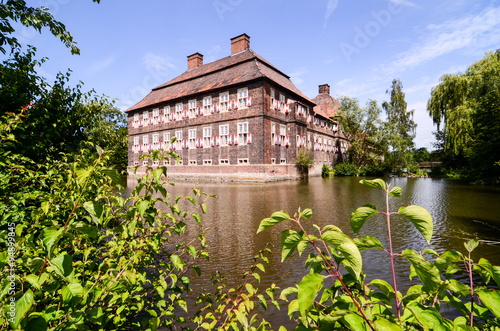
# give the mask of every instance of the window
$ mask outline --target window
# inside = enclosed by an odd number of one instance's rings
[[[165,166],[170,165],[170,160],[168,159],[164,159],[163,162],[164,167]]]
[[[212,130],[211,127],[206,127],[204,128],[203,129],[203,146],[204,148],[208,147],[212,147],[211,146],[210,142],[212,134]]]
[[[276,138],[276,132],[275,123],[271,123],[271,143],[272,145],[277,143]]]
[[[286,126],[284,125],[280,125],[280,136],[281,144],[284,145],[285,145],[286,131]]]
[[[280,111],[284,111],[286,102],[286,99],[284,95],[282,94],[280,94]]]
[[[281,160],[280,158],[280,164],[286,164],[286,159],[282,158]]]
[[[177,131],[175,132],[176,140],[176,144],[175,142],[176,149],[180,149],[182,145],[182,131]]]
[[[153,166],[156,167],[160,166],[159,165],[159,160],[154,160],[153,162]]]
[[[212,102],[211,97],[212,96],[208,96],[203,98],[203,105],[204,115],[209,115],[211,114],[210,110]]]
[[[148,166],[148,161],[146,160],[143,161],[143,166]]]
[[[153,149],[157,150],[159,146],[159,134],[153,134]]]
[[[223,93],[222,93],[219,95],[220,109],[221,112],[225,112],[229,110],[228,109],[229,93],[227,92]]]
[[[179,161],[175,161],[175,164],[173,165],[183,165],[183,162],[181,158]]]
[[[238,90],[238,107],[241,108],[246,108],[248,105],[248,88],[243,88]]]
[[[212,165],[212,160],[203,160],[203,165]]]
[[[170,133],[163,133],[163,136],[164,148],[167,149],[170,143]]]
[[[197,161],[195,160],[189,160],[188,163],[188,165],[197,165]]]
[[[230,125],[221,125],[219,128],[220,142],[220,146],[227,146],[228,144],[229,126]]]
[[[159,123],[159,110],[160,109],[156,108],[154,109],[153,110],[153,124],[155,124]]]
[[[133,144],[133,151],[134,153],[138,153],[139,151],[139,137],[134,137]]]
[[[139,114],[137,113],[135,114],[134,115],[134,124],[138,124],[139,120]]]
[[[243,144],[247,143],[248,131],[248,123],[246,122],[242,123],[238,123],[237,125],[238,141],[239,144]]]
[[[139,165],[139,161],[134,161],[134,166],[138,166]]]
[[[275,158],[271,158],[271,164],[276,164],[276,159]]]
[[[194,118],[195,116],[196,104],[196,100],[190,100],[188,103],[188,110],[189,108],[188,117],[190,118]]]
[[[170,113],[170,106],[165,106],[164,109],[164,114],[168,116]]]
[[[271,102],[271,106],[274,102],[275,98],[275,90],[273,89],[270,90]]]
[[[191,129],[188,131],[189,139],[189,148],[195,148],[196,146],[196,129]]]
[[[219,162],[219,164],[229,164],[229,159],[220,159]]]
[[[147,145],[148,143],[148,136],[146,135],[147,136],[143,136],[143,145]]]
[[[145,122],[148,118],[148,111],[144,111],[143,114],[143,119]]]
[[[178,103],[177,105],[176,103],[176,120],[181,120],[182,118],[182,103]]]
[[[242,159],[238,159],[238,164],[240,165],[244,165],[249,163],[248,158],[244,158]]]

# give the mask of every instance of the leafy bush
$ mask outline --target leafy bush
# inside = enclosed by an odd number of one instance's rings
[[[389,171],[388,170],[383,164],[374,164],[376,165],[368,166],[363,166],[359,171],[359,175],[362,176],[382,176]]]
[[[396,212],[389,212],[389,197],[400,198],[402,191],[400,187],[391,188],[381,179],[371,180],[361,180],[360,183],[383,190],[386,197],[386,205],[382,212],[371,204],[360,207],[352,213],[350,221],[353,232],[357,235],[365,223],[374,215],[382,215],[387,223],[389,247],[384,247],[377,238],[370,236],[352,239],[334,225],[327,225],[322,229],[315,224],[316,235],[307,231],[303,223],[312,218],[311,209],[299,210],[292,218],[284,211],[276,212],[260,222],[259,232],[285,221],[291,221],[299,230],[288,229],[282,232],[281,241],[282,261],[290,258],[296,250],[300,256],[309,247],[313,251],[306,260],[305,267],[310,269],[298,284],[283,290],[279,298],[289,301],[288,315],[299,323],[298,330],[336,330],[340,329],[361,330],[497,330],[500,323],[500,267],[493,266],[484,258],[475,263],[471,258],[471,253],[479,243],[474,238],[465,244],[466,253],[451,251],[440,254],[428,248],[420,252],[408,248],[400,254],[393,253],[391,234],[391,219],[395,213],[411,222],[429,244],[433,233],[433,221],[428,211],[419,206],[402,207]],[[392,285],[381,279],[374,279],[368,283],[362,269],[363,262],[360,250],[376,249],[389,255],[391,264],[386,267],[392,270]],[[397,290],[395,255],[400,255],[407,259],[411,266],[408,272],[411,278],[418,278],[422,284],[410,286],[405,296]],[[440,309],[443,304],[454,307],[458,316],[453,321],[442,316]],[[477,284],[478,275],[485,284]],[[424,255],[433,256],[433,261],[427,259]],[[495,284],[486,288],[493,280]],[[348,273],[344,275],[341,267]]]
[[[322,170],[322,177],[330,177],[331,172],[332,172],[330,167],[328,165],[324,164],[323,163]]]
[[[312,152],[309,150],[300,150],[297,156],[296,165],[300,173],[307,175],[308,173],[309,168],[314,165],[315,161]]]
[[[346,163],[340,163],[334,166],[334,172],[336,176],[354,176],[358,175],[358,170],[356,166],[350,163],[344,162]]]

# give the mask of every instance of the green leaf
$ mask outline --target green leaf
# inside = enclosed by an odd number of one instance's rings
[[[72,261],[72,256],[69,255],[65,253],[62,253],[50,261],[50,265],[54,266],[54,270],[61,276],[65,278],[71,274],[73,270]]]
[[[476,291],[476,293],[479,297],[481,301],[484,305],[486,307],[498,318],[500,318],[500,291],[495,289],[481,289]]]
[[[397,186],[393,188],[392,188],[389,193],[389,196],[396,197],[396,198],[400,198],[402,193],[402,191],[401,187],[397,187]]]
[[[394,295],[394,290],[392,286],[387,282],[385,280],[379,279],[375,279],[371,281],[370,285],[372,285],[376,287],[380,290],[385,294],[390,297],[391,294]]]
[[[322,234],[322,240],[333,246],[336,249],[344,256],[344,260],[341,262],[344,267],[352,276],[358,279],[362,269],[362,258],[359,250],[355,243],[345,234],[334,231],[328,231]]]
[[[122,184],[122,180],[121,176],[117,170],[115,169],[101,169],[102,173],[109,177],[112,181],[112,183],[115,187],[123,185]]]
[[[373,322],[374,326],[375,326],[375,330],[380,331],[384,330],[391,331],[398,331],[403,330],[397,324],[393,323],[388,320],[384,318],[378,317],[376,321]]]
[[[465,243],[464,244],[464,245],[467,251],[470,252],[471,252],[479,245],[479,241],[476,239],[472,239]]]
[[[206,214],[207,210],[207,205],[204,201],[201,205],[200,203],[200,207],[201,209],[203,214]]]
[[[33,293],[31,289],[29,289],[29,290],[25,292],[23,296],[19,299],[16,300],[15,305],[15,314],[14,321],[11,325],[13,329],[18,329],[22,320],[26,315],[31,308],[34,302],[34,297]]]
[[[195,213],[193,213],[192,216],[198,224],[201,224],[201,218],[199,214]]]
[[[414,315],[420,324],[426,329],[433,330],[439,326],[443,323],[442,318],[439,312],[435,309],[431,307],[427,307],[417,302],[413,302],[406,306]]]
[[[286,230],[281,233],[281,244],[282,258],[281,262],[282,262],[289,258],[293,253],[299,243],[302,239],[302,235],[297,232],[293,230]]]
[[[462,261],[463,256],[460,252],[452,251],[446,251],[446,252],[442,254],[438,257],[435,259],[434,264],[439,271],[443,271],[445,267],[449,264],[453,262],[457,262]]]
[[[478,263],[478,266],[482,268],[487,271],[491,278],[493,278],[497,285],[498,286],[500,286],[500,266],[492,266],[491,263],[487,260],[483,258],[481,258]]]
[[[367,219],[374,215],[378,214],[378,211],[376,207],[372,204],[368,204],[361,207],[360,207],[353,212],[351,214],[350,221],[351,227],[354,233],[357,235],[364,224]]]
[[[303,277],[298,287],[298,300],[299,310],[302,316],[306,319],[307,312],[314,302],[315,299],[323,286],[324,276],[317,273],[307,274],[307,275]]]
[[[342,318],[350,330],[370,330],[370,328],[365,320],[360,316],[354,313],[352,313],[346,315]]]
[[[419,278],[423,284],[424,288],[427,292],[435,292],[439,287],[441,282],[440,275],[440,271],[431,263],[423,257],[423,256],[412,250],[406,250],[402,252],[402,256],[406,258],[410,262],[416,273]]]
[[[366,236],[362,238],[354,238],[353,240],[359,250],[372,249],[384,249],[384,248],[378,239],[374,237],[370,236]]]
[[[301,217],[308,219],[312,217],[312,210],[310,209],[306,209],[300,213]]]
[[[81,168],[76,170],[77,180],[78,183],[81,187],[90,175],[93,170],[93,167],[89,167],[84,169]]]
[[[85,210],[86,210],[97,225],[102,224],[103,210],[104,212],[103,206],[96,201],[88,201],[83,204]]]
[[[72,306],[78,302],[83,296],[83,289],[81,285],[77,283],[73,283],[63,287],[61,290],[63,301],[66,305],[70,305]]]
[[[287,296],[294,293],[298,293],[298,288],[296,287],[289,287],[285,289],[281,292],[279,299],[281,300],[288,301],[287,298]]]
[[[87,235],[91,238],[96,238],[98,234],[98,229],[94,226],[93,226],[81,221],[71,224],[70,228],[71,230],[75,230],[82,233]]]
[[[360,182],[361,184],[373,187],[380,188],[384,190],[387,190],[386,183],[381,179],[376,179],[372,180],[361,180]]]
[[[429,244],[432,237],[433,231],[433,221],[431,216],[428,211],[424,208],[419,206],[411,205],[412,206],[402,207],[399,209],[398,214],[404,216],[410,220],[421,234],[422,234]]]
[[[282,211],[278,211],[278,212],[273,213],[270,218],[267,218],[262,220],[258,229],[257,234],[265,230],[266,229],[271,227],[283,221],[288,220],[291,218],[289,216],[286,212]]]
[[[54,247],[62,236],[64,232],[66,229],[61,227],[58,231],[57,229],[53,227],[49,227],[42,230],[42,232],[41,236],[43,245],[46,250],[47,253],[49,258],[51,257],[52,253]]]
[[[150,206],[150,202],[145,200],[141,200],[143,201],[138,202],[136,206],[139,212],[140,216],[140,217],[144,217],[144,215],[146,211],[149,207]]]

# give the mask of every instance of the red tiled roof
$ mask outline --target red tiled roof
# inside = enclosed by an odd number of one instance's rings
[[[338,100],[334,98],[330,95],[325,93],[321,93],[311,100],[316,104],[313,110],[317,113],[327,118],[330,118],[336,115],[336,110],[341,106]]]
[[[207,92],[227,86],[239,84],[260,78],[267,78],[312,103],[312,101],[300,92],[290,80],[288,76],[276,68],[266,60],[252,50],[249,49],[245,51],[201,66],[186,72],[164,84],[154,88],[145,98],[130,108],[126,110],[126,112],[199,93]]]

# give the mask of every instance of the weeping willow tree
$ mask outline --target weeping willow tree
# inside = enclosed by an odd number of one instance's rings
[[[442,129],[445,161],[461,164],[470,169],[480,176],[500,176],[500,50],[495,53],[489,53],[481,60],[470,66],[465,73],[456,75],[448,74],[441,77],[441,83],[432,89],[430,98],[427,106],[428,112],[438,129]]]

